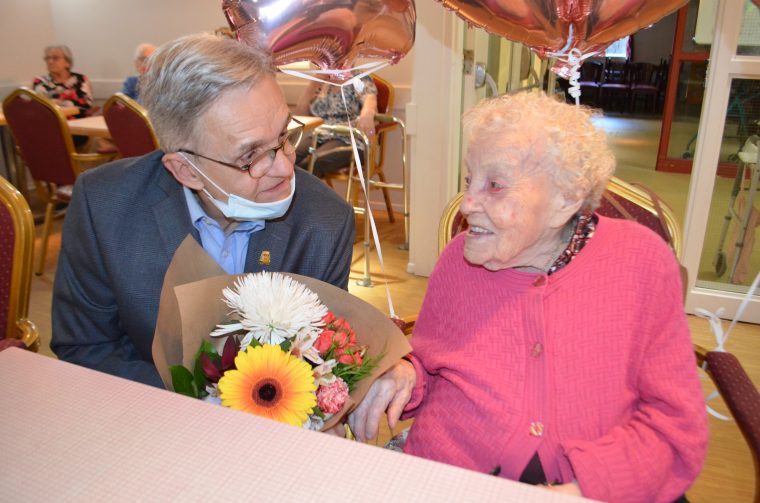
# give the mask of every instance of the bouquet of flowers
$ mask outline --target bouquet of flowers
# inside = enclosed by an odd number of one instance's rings
[[[316,430],[331,428],[362,399],[373,381],[412,349],[403,334],[387,316],[344,290],[312,278],[290,274],[264,272],[238,276],[226,275],[193,238],[188,237],[177,250],[165,276],[153,346],[154,362],[167,388],[183,394],[283,422]]]
[[[174,391],[286,423],[318,430],[324,426],[324,421],[340,411],[358,382],[370,374],[377,358],[367,358],[366,348],[357,345],[355,332],[345,318],[338,318],[319,300],[318,296],[304,285],[283,274],[263,272],[241,276],[231,288],[224,288],[223,295],[235,323],[221,324],[210,334],[210,338],[225,339],[221,356],[213,343],[203,340],[197,354],[192,372],[181,365],[170,366]]]

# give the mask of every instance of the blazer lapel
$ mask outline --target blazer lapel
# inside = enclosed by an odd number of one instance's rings
[[[271,271],[282,271],[284,264],[285,255],[292,228],[290,224],[284,218],[277,221],[270,221],[266,222],[265,228],[261,231],[251,234],[246,258],[245,271],[248,272]]]
[[[190,221],[190,217],[182,187],[166,170],[163,165],[159,165],[157,186],[163,190],[165,197],[161,198],[153,205],[152,210],[165,251],[170,259],[186,236],[190,233],[200,244],[200,237]]]

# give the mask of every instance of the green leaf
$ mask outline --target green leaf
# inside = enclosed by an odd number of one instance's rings
[[[195,362],[193,375],[194,381],[193,383],[198,393],[198,398],[203,398],[209,394],[206,391],[206,386],[209,382],[202,370],[199,358],[196,358]]]
[[[193,379],[193,375],[184,367],[180,365],[170,366],[170,371],[172,378],[172,383],[175,392],[194,398],[200,398],[197,387]]]
[[[292,341],[288,339],[287,339],[281,343],[279,345],[284,352],[288,352],[289,351],[292,344]]]
[[[202,342],[197,354],[196,355],[196,360],[198,359],[201,353],[206,353],[213,361],[214,357],[220,357],[213,344],[208,341],[204,339]]]

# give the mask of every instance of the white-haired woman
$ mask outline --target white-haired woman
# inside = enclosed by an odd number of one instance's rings
[[[33,85],[34,90],[48,97],[61,106],[76,106],[81,111],[73,117],[79,118],[88,115],[88,111],[93,107],[93,99],[90,81],[85,75],[71,71],[73,64],[73,54],[67,45],[52,45],[45,48],[43,58],[46,63],[48,73],[33,79]]]
[[[679,499],[700,472],[708,436],[704,403],[682,300],[679,266],[667,244],[651,230],[630,221],[609,219],[594,213],[615,164],[603,134],[593,128],[589,112],[536,93],[521,93],[485,101],[465,116],[467,134],[467,186],[461,209],[470,229],[454,238],[442,254],[433,273],[412,339],[413,353],[377,382],[349,420],[358,438],[374,437],[380,416],[386,409],[391,425],[402,415],[416,417],[404,449],[408,453],[533,484],[551,484],[553,489],[608,501],[671,501]]]

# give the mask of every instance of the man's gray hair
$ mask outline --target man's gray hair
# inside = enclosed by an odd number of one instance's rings
[[[65,59],[69,64],[70,67],[73,67],[73,56],[72,52],[68,46],[63,44],[59,44],[55,45],[50,45],[45,47],[43,55],[47,56],[50,51],[57,50],[61,51]]]
[[[208,34],[198,34],[183,37],[163,45],[152,55],[149,69],[140,79],[141,99],[147,111],[161,146],[165,152],[174,152],[182,148],[194,148],[195,131],[198,121],[219,97],[228,90],[244,87],[250,89],[266,76],[274,75],[270,54],[264,49],[252,47],[237,41]]]

